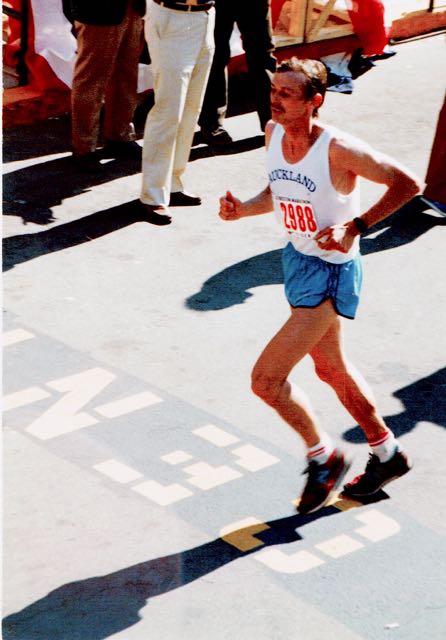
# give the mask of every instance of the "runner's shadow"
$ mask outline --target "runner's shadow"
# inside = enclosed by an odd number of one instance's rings
[[[164,223],[163,219],[153,214],[153,219],[148,217],[138,200],[130,202],[95,213],[77,220],[35,233],[7,237],[3,241],[3,271],[7,271],[17,265],[41,256],[93,240],[138,222],[150,223],[158,226]]]
[[[397,437],[409,432],[421,421],[430,422],[446,428],[446,367],[426,377],[396,391],[393,396],[401,400],[405,408],[401,413],[384,417],[385,422]],[[365,442],[364,434],[358,425],[346,431],[343,436],[345,440],[354,443],[360,443]]]
[[[269,284],[283,284],[283,278],[281,258],[282,250],[278,249],[252,257],[233,265],[214,275],[203,283],[201,290],[187,298],[186,307],[200,311],[220,310],[237,304],[241,304],[252,295],[248,289]]]
[[[252,257],[233,265],[214,275],[204,282],[200,291],[187,298],[186,307],[199,311],[220,310],[246,301],[252,294],[249,290],[255,287],[270,284],[283,284],[283,277],[281,259],[281,248]],[[384,231],[375,238],[367,237],[361,238],[361,252],[365,255],[403,245],[413,241],[435,226],[446,226],[446,218],[439,218],[422,212],[428,207],[416,199],[391,216],[375,226],[369,235],[374,234],[378,231]]]
[[[409,202],[389,217],[376,225],[371,229],[370,233],[361,239],[361,253],[365,255],[394,248],[408,244],[414,241],[431,229],[436,226],[446,226],[446,218],[440,218],[433,215],[423,213],[428,207],[419,198],[415,198]],[[383,231],[375,237],[368,237],[376,234],[376,231]]]
[[[302,538],[296,529],[321,518],[341,513],[337,508],[330,506],[308,516],[294,515],[266,523],[267,529],[258,534],[253,526],[238,531],[195,548],[171,555],[143,562],[109,574],[62,585],[41,599],[29,605],[20,611],[6,617],[3,622],[3,640],[102,640],[134,625],[141,619],[139,612],[147,603],[149,599],[182,587],[208,574],[233,561],[266,547],[298,541]],[[240,540],[253,542],[253,548],[243,551],[233,545],[237,542],[240,548]],[[375,496],[374,502],[388,498],[387,494],[381,492]],[[233,540],[232,544],[224,540]]]

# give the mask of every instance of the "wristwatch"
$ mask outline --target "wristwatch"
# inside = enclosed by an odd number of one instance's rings
[[[361,235],[365,233],[368,229],[368,227],[366,223],[363,219],[359,217],[354,217],[353,221],[356,227],[360,234]]]

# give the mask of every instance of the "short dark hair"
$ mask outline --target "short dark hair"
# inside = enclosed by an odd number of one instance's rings
[[[319,60],[307,59],[300,59],[294,56],[292,58],[286,59],[281,62],[276,69],[276,73],[294,72],[303,74],[306,78],[305,89],[305,98],[310,99],[318,93],[325,97],[327,86],[327,70],[325,65]],[[314,117],[318,115],[318,109],[316,108],[313,113]]]

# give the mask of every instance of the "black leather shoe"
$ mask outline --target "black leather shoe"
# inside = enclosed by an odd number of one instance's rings
[[[170,196],[169,206],[175,207],[176,206],[199,206],[202,202],[200,197],[182,192],[172,192]]]
[[[162,226],[170,224],[172,221],[171,215],[168,215],[168,209],[164,207],[155,205],[146,204],[140,201],[139,200],[139,205],[138,212],[140,215],[142,220],[158,226]]]

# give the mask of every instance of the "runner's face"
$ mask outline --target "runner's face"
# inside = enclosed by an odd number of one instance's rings
[[[283,125],[294,122],[298,119],[307,118],[311,117],[314,107],[313,100],[305,97],[305,76],[299,72],[282,72],[274,75],[271,88],[271,105],[272,119],[276,122]]]

